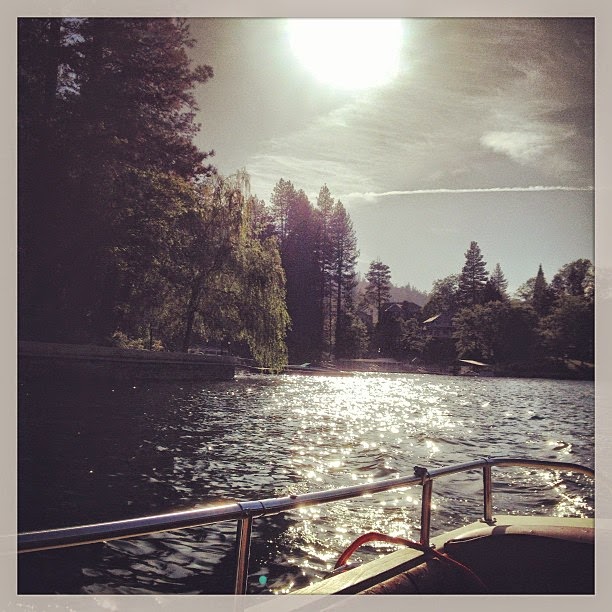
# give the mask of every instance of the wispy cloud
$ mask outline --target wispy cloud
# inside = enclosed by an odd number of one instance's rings
[[[431,194],[475,193],[517,192],[569,191],[593,191],[593,186],[587,186],[579,187],[571,186],[529,186],[525,187],[503,187],[481,188],[461,188],[457,189],[449,188],[424,189],[412,190],[398,190],[382,192],[354,192],[345,194],[339,197],[349,200],[362,199],[368,201],[374,201],[383,198],[395,196]]]

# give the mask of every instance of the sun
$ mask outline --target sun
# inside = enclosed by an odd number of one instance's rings
[[[396,19],[346,19],[327,18],[323,19],[293,19],[288,21],[289,39],[292,51],[307,70],[321,83],[341,89],[363,89],[383,85],[391,81],[399,72],[403,30],[401,21]]]

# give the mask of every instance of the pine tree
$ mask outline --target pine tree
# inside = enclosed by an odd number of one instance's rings
[[[288,218],[292,202],[296,196],[296,191],[291,181],[281,178],[274,187],[270,200],[272,214],[275,222],[277,232],[281,245],[287,237],[288,227]]]
[[[493,286],[498,292],[503,300],[508,299],[507,291],[508,283],[502,271],[500,264],[496,263],[495,267],[490,277],[490,280]]]
[[[197,150],[192,141],[200,127],[194,122],[196,106],[193,88],[213,76],[210,66],[192,67],[185,49],[192,44],[185,20],[167,19],[89,19],[25,20],[20,24],[20,85],[24,99],[20,100],[20,215],[25,221],[20,239],[25,266],[21,292],[23,312],[21,332],[41,339],[104,341],[120,322],[134,279],[125,276],[125,253],[137,251],[135,243],[148,228],[133,226],[138,221],[154,225],[156,209],[149,206],[145,193],[153,191],[171,175],[189,181],[213,172],[204,162],[208,154]],[[150,273],[146,266],[137,271],[134,260],[129,263],[140,285]],[[43,57],[44,75],[40,77],[32,62]],[[142,252],[139,262],[152,264],[155,254]]]
[[[547,314],[550,306],[549,289],[547,285],[541,264],[540,263],[535,280],[532,299],[532,306],[540,317]]]
[[[334,207],[334,201],[328,188],[325,184],[320,190],[317,200],[317,213],[320,229],[319,247],[318,251],[320,268],[322,273],[320,294],[322,318],[322,325],[321,334],[323,345],[330,354],[334,343],[333,337],[334,329],[333,321],[334,315],[333,303],[334,291],[333,276],[334,272],[333,257],[333,249],[331,233],[331,226]]]
[[[352,291],[356,285],[355,276],[356,278],[355,266],[358,255],[357,242],[351,219],[342,203],[338,201],[334,206],[330,226],[331,249],[333,270],[331,275],[335,290],[335,342],[334,347],[336,355],[344,354],[347,334],[346,326],[349,320],[345,316],[352,308]]]
[[[315,361],[320,358],[321,346],[322,311],[321,306],[322,274],[319,258],[319,237],[320,233],[319,220],[313,207],[304,192],[293,190],[287,204],[285,219],[285,236],[281,243],[281,251],[282,261],[286,276],[287,306],[292,323],[287,338],[290,361]]]
[[[366,277],[368,284],[365,295],[366,301],[374,307],[377,315],[377,324],[381,322],[384,306],[390,302],[391,278],[390,267],[379,260],[371,261]]]
[[[459,279],[458,289],[459,303],[464,307],[473,306],[482,302],[482,293],[488,277],[486,270],[486,264],[483,260],[480,249],[476,241],[472,241],[468,250],[465,254],[466,260]]]

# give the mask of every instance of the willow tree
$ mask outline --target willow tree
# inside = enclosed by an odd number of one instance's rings
[[[257,202],[244,196],[245,187],[240,175],[224,178],[217,174],[201,185],[196,203],[177,219],[175,241],[166,274],[174,288],[171,300],[180,316],[174,323],[174,336],[182,351],[188,351],[195,335],[202,339],[224,342],[245,342],[254,358],[264,367],[281,368],[287,362],[285,338],[289,321],[285,301],[285,278],[281,263],[276,237],[262,234],[262,212]]]
[[[244,340],[248,345],[252,356],[259,365],[274,370],[281,370],[287,363],[286,335],[290,322],[285,299],[285,277],[276,240],[273,236],[260,241],[254,236],[245,235],[236,254],[238,294],[237,298],[241,327],[237,336],[237,340]]]

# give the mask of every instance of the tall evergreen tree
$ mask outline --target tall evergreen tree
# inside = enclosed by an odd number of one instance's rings
[[[331,231],[331,226],[334,208],[334,200],[327,185],[322,185],[317,198],[317,213],[320,229],[319,252],[319,260],[322,273],[320,297],[321,301],[322,323],[321,337],[325,348],[330,354],[333,348],[333,342],[334,327],[333,323],[334,313],[333,305],[334,297],[334,291],[333,276],[334,272],[333,257],[333,249]]]
[[[281,251],[282,261],[286,276],[287,306],[291,321],[291,328],[288,333],[287,339],[290,361],[315,361],[320,358],[321,346],[322,311],[321,306],[322,274],[319,258],[319,237],[320,233],[319,220],[304,191],[292,189],[286,200],[287,204],[285,219],[285,235],[281,243]]]
[[[377,259],[371,262],[366,276],[368,283],[366,290],[366,300],[374,307],[377,317],[377,324],[382,320],[382,314],[384,307],[390,302],[391,275],[389,266]]]
[[[337,356],[346,354],[348,343],[348,328],[351,324],[350,317],[345,317],[352,309],[352,292],[356,284],[356,276],[355,267],[358,254],[356,237],[350,217],[342,203],[338,201],[334,206],[330,226],[331,251],[333,267],[331,273],[332,282],[335,288],[335,336],[334,351]]]
[[[549,289],[547,285],[541,264],[540,263],[535,279],[533,291],[532,302],[531,302],[534,309],[539,316],[543,316],[548,312],[550,305]]]
[[[19,109],[21,130],[20,145],[20,215],[24,221],[20,237],[23,272],[21,288],[23,311],[20,333],[41,339],[102,341],[118,325],[123,301],[131,290],[124,277],[120,262],[134,235],[146,229],[130,226],[136,218],[151,220],[152,210],[140,216],[129,209],[135,202],[143,211],[147,206],[141,195],[149,189],[144,182],[170,174],[189,180],[212,171],[203,162],[208,154],[198,151],[191,141],[199,127],[194,121],[196,106],[192,89],[212,76],[210,67],[192,67],[185,51],[191,43],[185,21],[172,19],[91,19],[44,20],[46,35],[39,40],[45,67],[44,87],[33,86],[31,42],[42,22],[25,20],[20,29],[20,89],[26,94],[37,88],[46,94],[32,100],[53,99],[47,110],[44,124],[37,119],[41,106],[24,102]],[[44,142],[45,159],[51,163],[47,166],[35,149]],[[141,282],[148,270],[140,270]]]
[[[291,181],[281,178],[274,187],[270,200],[272,215],[275,221],[276,229],[278,235],[281,243],[286,239],[288,231],[288,219],[292,203],[296,196],[296,191]]]
[[[466,260],[459,279],[458,288],[458,294],[460,305],[467,307],[481,303],[482,299],[482,295],[488,276],[486,269],[486,262],[484,262],[480,249],[476,241],[472,241],[468,250],[465,254]]]
[[[507,291],[508,283],[503,272],[499,263],[496,263],[492,273],[489,280],[493,286],[500,296],[500,300],[507,300],[508,298]]]

